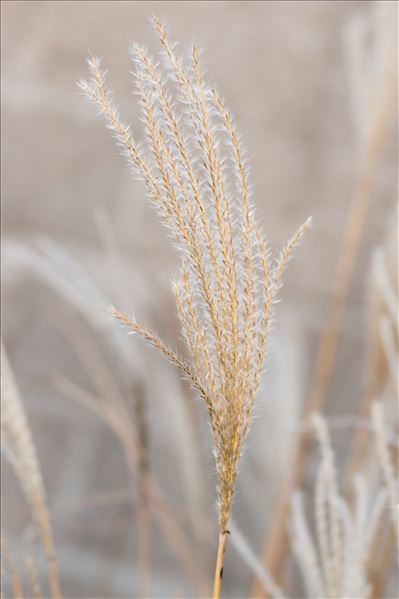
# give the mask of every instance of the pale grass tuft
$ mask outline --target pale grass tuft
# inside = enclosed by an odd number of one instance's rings
[[[322,597],[334,599],[368,599],[371,594],[371,587],[367,578],[367,561],[387,500],[387,494],[384,489],[377,492],[375,498],[369,497],[365,479],[361,476],[356,476],[353,481],[354,491],[354,504],[353,508],[338,492],[334,453],[331,444],[325,419],[319,414],[313,414],[312,421],[321,451],[321,461],[316,477],[314,502],[315,508],[316,542],[313,538],[306,521],[302,497],[298,492],[294,494],[292,502],[292,545],[305,585],[308,597]]]
[[[1,345],[1,441],[2,453],[9,461],[17,477],[32,512],[33,517],[39,529],[43,546],[47,559],[51,591],[53,599],[61,597],[60,587],[55,555],[55,551],[50,518],[47,506],[45,491],[36,450],[24,409],[12,371],[3,345]]]
[[[98,107],[134,173],[143,181],[149,195],[181,256],[182,264],[174,289],[183,336],[191,358],[190,363],[167,346],[155,335],[115,308],[110,308],[110,314],[158,349],[190,382],[206,403],[214,440],[218,487],[221,547],[224,547],[238,466],[249,427],[255,397],[262,375],[273,305],[286,263],[310,223],[310,219],[297,231],[273,263],[267,243],[256,219],[250,190],[249,171],[244,149],[233,119],[217,91],[204,80],[198,49],[194,47],[187,63],[175,51],[162,24],[154,17],[153,24],[162,45],[162,64],[158,64],[143,47],[135,44],[131,47],[136,91],[139,98],[145,130],[146,152],[137,142],[129,126],[121,120],[98,58],[91,57],[88,61],[91,78],[78,84],[84,95]],[[219,572],[214,585],[221,585]],[[224,549],[219,556],[223,562]]]

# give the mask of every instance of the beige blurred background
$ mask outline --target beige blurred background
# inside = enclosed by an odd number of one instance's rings
[[[41,461],[54,523],[64,597],[138,597],[136,565],[137,520],[129,498],[137,493],[137,480],[128,477],[122,450],[109,428],[61,391],[67,380],[97,396],[104,377],[96,374],[102,363],[133,411],[139,393],[145,397],[151,467],[182,529],[196,548],[191,575],[152,524],[151,592],[154,597],[198,596],[212,568],[214,545],[214,468],[204,411],[161,359],[139,341],[128,337],[123,352],[129,358],[123,364],[115,348],[124,332],[87,315],[54,280],[65,267],[73,285],[80,276],[60,252],[68,252],[97,288],[87,291],[86,312],[98,289],[101,310],[108,301],[123,307],[175,343],[179,342],[170,284],[178,262],[139,182],[129,175],[104,124],[79,95],[75,82],[86,75],[85,60],[90,50],[102,57],[124,118],[140,133],[139,113],[132,91],[128,45],[133,39],[158,52],[157,41],[148,19],[155,12],[185,50],[193,40],[204,50],[207,71],[233,109],[250,158],[257,210],[273,247],[277,250],[298,225],[311,215],[315,224],[288,269],[271,341],[270,358],[235,506],[235,517],[257,552],[266,533],[270,509],[288,458],[291,439],[309,384],[316,347],[323,323],[344,227],[356,179],[360,143],[355,124],[345,48],[345,32],[352,19],[375,10],[369,2],[60,2],[2,2],[2,228],[3,234],[2,335],[21,390]],[[395,123],[393,119],[375,172],[371,206],[347,308],[326,411],[334,415],[354,414],[363,392],[367,333],[367,280],[371,249],[384,241],[397,198],[397,162]],[[3,526],[17,559],[33,553],[41,569],[40,552],[21,495],[9,468],[3,467]],[[231,548],[225,576],[225,596],[241,597],[247,594],[251,575]],[[192,521],[206,520],[201,546],[194,535]],[[335,441],[343,452],[348,445],[347,433],[338,432]],[[396,21],[396,3],[386,3],[390,21]]]

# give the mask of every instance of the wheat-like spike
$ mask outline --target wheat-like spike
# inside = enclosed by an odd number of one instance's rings
[[[158,135],[162,140],[162,149],[166,152],[168,165],[184,202],[192,237],[196,237],[199,244],[201,240],[196,229],[199,228],[206,245],[208,256],[212,264],[213,271],[218,287],[213,291],[223,296],[222,278],[212,235],[208,212],[202,198],[199,180],[194,171],[193,163],[184,138],[179,128],[178,118],[156,68],[151,59],[139,45],[132,45],[131,53],[137,68],[136,77],[138,90],[144,104],[149,136],[152,140],[154,131],[158,129]],[[157,109],[158,119],[151,118]],[[194,224],[193,218],[196,214],[199,217]],[[159,164],[159,156],[156,160]]]
[[[233,351],[223,346],[223,352],[228,351],[225,358],[223,354],[223,368],[226,372],[232,353],[235,365],[238,348],[237,311],[238,299],[237,294],[234,290],[236,275],[230,208],[226,193],[226,185],[223,178],[222,167],[222,161],[217,147],[220,140],[216,141],[211,111],[207,99],[209,92],[204,84],[199,62],[197,49],[193,47],[194,81],[190,80],[190,75],[183,67],[182,61],[174,52],[173,46],[169,41],[165,29],[155,17],[153,23],[165,52],[166,62],[179,86],[181,103],[187,107],[188,114],[187,118],[192,130],[191,144],[197,155],[196,162],[200,170],[201,189],[210,204],[209,210],[213,210],[213,217],[216,222],[213,228],[219,238],[219,243],[222,255],[219,260],[223,265],[225,282],[218,273],[219,292],[223,299],[228,295],[225,286],[229,286],[229,296],[231,316],[229,318],[225,302],[222,301],[222,314],[224,334],[226,338],[228,327],[232,327],[234,336]],[[234,377],[234,367],[228,378],[229,383]]]
[[[299,228],[291,238],[280,253],[275,262],[271,277],[273,282],[274,293],[277,293],[281,285],[282,280],[282,276],[289,260],[292,258],[295,247],[299,244],[305,233],[312,225],[312,219],[310,216]]]
[[[146,340],[151,345],[160,351],[168,361],[170,361],[192,385],[209,404],[210,413],[214,411],[211,401],[201,383],[192,372],[190,367],[186,361],[176,352],[168,347],[159,337],[120,311],[113,307],[109,307],[107,311],[108,315],[117,320],[123,325]]]
[[[221,316],[226,340],[230,337],[231,327],[234,322],[234,316],[230,318],[230,312],[227,308],[227,294],[230,290],[229,301],[234,301],[230,309],[235,310],[236,299],[232,293],[232,287],[234,283],[235,275],[232,252],[232,224],[222,167],[222,160],[221,151],[218,147],[218,143],[213,120],[212,109],[209,103],[209,91],[204,82],[196,48],[193,47],[193,56],[194,73],[196,85],[192,86],[194,100],[198,108],[200,123],[196,130],[199,132],[198,144],[203,150],[206,167],[205,174],[206,191],[210,192],[213,212],[215,219],[215,226],[217,233],[219,250],[224,273],[218,273],[222,308],[221,307]],[[229,362],[232,358],[229,350],[226,354],[227,367],[233,367]]]
[[[214,363],[214,358],[210,354],[206,339],[207,331],[205,327],[201,323],[194,302],[194,292],[189,271],[183,267],[181,273],[181,280],[174,285],[174,289],[179,317],[181,322],[183,335],[193,360],[197,377],[207,383],[207,387],[211,396],[218,397],[220,393],[220,388],[216,380],[217,367]]]
[[[109,316],[116,319],[125,326],[131,329],[131,331],[138,334],[149,342],[153,346],[157,348],[164,356],[167,359],[177,367],[183,375],[191,380],[195,384],[196,379],[192,373],[190,368],[183,358],[164,344],[159,337],[152,333],[134,320],[130,318],[125,314],[111,306],[106,310]]]
[[[53,599],[61,597],[61,593],[52,530],[43,481],[36,450],[24,409],[12,371],[3,344],[1,344],[1,408],[2,416],[1,421],[2,451],[10,457],[10,461],[24,493],[27,501],[31,508],[32,515],[39,529],[43,546],[46,556],[48,565],[51,590]]]
[[[257,222],[250,191],[249,170],[241,140],[233,119],[220,95],[206,82],[201,66],[198,48],[193,47],[188,66],[178,54],[159,20],[154,17],[152,21],[162,47],[162,61],[159,65],[145,49],[135,43],[131,48],[136,88],[142,111],[148,159],[133,137],[130,127],[121,120],[97,58],[89,60],[91,80],[78,84],[85,95],[99,107],[134,171],[145,183],[149,196],[158,209],[163,223],[168,227],[183,262],[179,278],[173,285],[183,337],[190,356],[189,362],[167,346],[154,334],[113,307],[108,313],[160,351],[189,381],[206,403],[214,440],[218,488],[220,540],[214,590],[215,598],[220,593],[221,577],[228,526],[239,462],[251,419],[253,405],[263,371],[273,300],[280,286],[285,265],[311,222],[306,221],[285,247],[272,269],[269,250]]]
[[[171,212],[164,200],[162,190],[157,181],[152,175],[148,163],[134,140],[131,133],[130,127],[123,122],[120,118],[118,109],[114,102],[112,95],[106,84],[106,72],[101,70],[101,60],[97,57],[93,56],[87,61],[91,75],[90,81],[80,80],[77,84],[82,93],[94,104],[98,107],[101,113],[105,116],[108,127],[113,133],[120,148],[129,166],[133,168],[134,174],[139,175],[145,183],[147,191],[151,199],[155,204],[163,217],[167,222],[172,216]]]
[[[339,575],[339,569],[342,552],[342,546],[341,542],[342,532],[339,514],[337,510],[338,500],[338,495],[334,454],[331,445],[326,420],[319,414],[312,415],[312,421],[319,444],[322,457],[321,468],[322,476],[319,484],[323,484],[327,511],[326,517],[329,523],[329,538],[326,559],[326,566],[325,571],[329,581],[329,586],[337,592],[340,584]]]
[[[236,182],[236,189],[239,199],[239,211],[242,215],[241,229],[238,233],[240,253],[243,257],[243,299],[240,317],[243,323],[242,336],[244,340],[243,359],[243,367],[240,371],[240,375],[237,385],[236,392],[239,398],[245,397],[247,388],[251,396],[249,403],[250,410],[257,387],[257,380],[260,376],[251,377],[254,371],[253,364],[257,365],[259,375],[261,370],[256,359],[257,346],[256,341],[258,319],[256,293],[257,278],[255,272],[256,253],[259,249],[259,235],[253,213],[254,209],[250,200],[248,167],[244,160],[244,154],[238,133],[231,116],[219,94],[213,88],[212,93],[215,106],[227,135],[232,156],[233,175]],[[231,300],[233,304],[233,310],[239,312],[240,304],[234,302],[235,290],[236,285],[233,279],[233,287],[231,291]],[[235,435],[235,442],[239,445],[240,430],[238,429]],[[230,242],[232,254],[234,257],[234,244]],[[233,234],[231,226],[229,226],[229,237]],[[239,411],[243,410],[243,405],[239,403]],[[267,260],[267,255],[261,256],[260,257]]]
[[[145,89],[144,81],[138,74],[137,78],[139,92],[142,98],[147,126],[147,133],[160,177],[163,182],[163,186],[175,217],[176,223],[176,230],[175,237],[179,240],[187,260],[198,276],[200,290],[214,333],[215,341],[219,355],[223,357],[224,345],[218,315],[218,296],[217,291],[210,275],[210,270],[197,231],[197,224],[200,224],[205,234],[208,253],[215,270],[216,258],[212,243],[208,243],[210,237],[206,217],[200,209],[201,218],[199,223],[194,221],[194,216],[197,210],[197,205],[193,206],[188,192],[180,175],[179,166],[176,161],[159,124],[154,107]],[[137,51],[137,62],[142,55]],[[146,57],[141,59],[147,65]]]

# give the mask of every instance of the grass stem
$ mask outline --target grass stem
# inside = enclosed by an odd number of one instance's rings
[[[213,595],[213,599],[219,599],[220,597],[222,582],[224,563],[226,545],[229,532],[225,531],[219,534],[219,542],[215,570],[214,584]]]

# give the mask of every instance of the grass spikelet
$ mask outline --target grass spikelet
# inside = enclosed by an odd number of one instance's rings
[[[136,141],[129,126],[122,121],[97,58],[89,58],[90,79],[79,83],[80,89],[105,117],[107,123],[135,175],[143,181],[149,195],[181,256],[182,262],[179,279],[174,286],[177,306],[184,338],[191,360],[187,361],[147,329],[113,307],[108,313],[160,351],[188,380],[206,403],[214,442],[218,486],[220,538],[213,596],[219,597],[229,521],[239,463],[251,418],[253,405],[263,369],[273,301],[280,286],[285,265],[310,222],[306,221],[289,242],[274,264],[256,217],[250,190],[249,171],[240,137],[232,117],[218,93],[204,79],[197,48],[193,48],[188,66],[178,55],[162,24],[154,17],[153,24],[162,45],[162,61],[160,65],[137,43],[131,47],[136,90],[142,111],[147,153]]]

